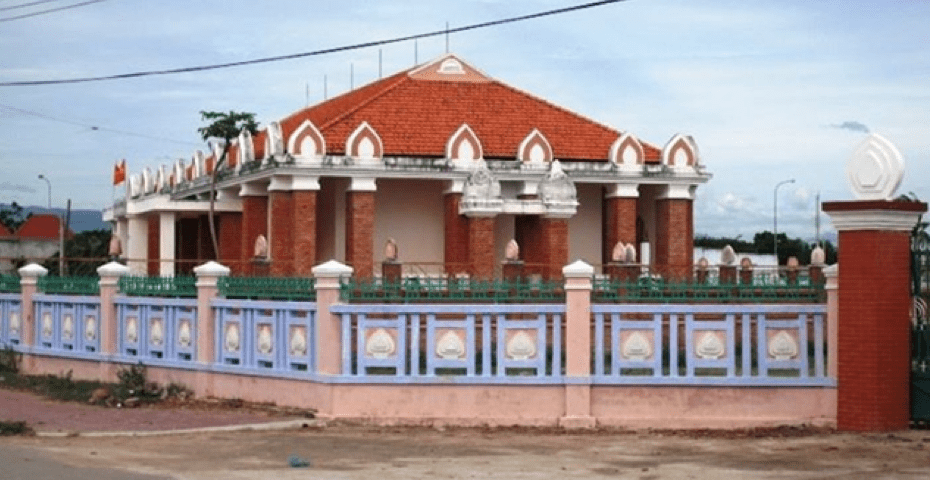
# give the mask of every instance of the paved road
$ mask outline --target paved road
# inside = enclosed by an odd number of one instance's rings
[[[0,478],[8,480],[64,479],[75,480],[161,480],[173,478],[168,476],[157,476],[140,474],[113,468],[105,469],[97,468],[79,467],[57,460],[52,453],[42,449],[12,445],[0,443]]]

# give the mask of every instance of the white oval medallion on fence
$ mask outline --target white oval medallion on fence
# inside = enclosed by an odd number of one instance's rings
[[[149,343],[155,346],[159,346],[163,345],[164,339],[164,333],[163,320],[159,318],[155,318],[150,321]]]
[[[53,333],[53,321],[52,316],[50,312],[44,312],[42,318],[42,327],[41,331],[43,337],[51,337]]]
[[[644,332],[638,331],[633,331],[621,342],[621,351],[623,358],[628,360],[643,361],[653,358],[653,346]]]
[[[384,328],[379,328],[366,340],[366,352],[367,356],[377,359],[385,359],[394,355],[396,351],[396,345],[392,336]]]
[[[15,335],[19,335],[21,328],[21,320],[20,316],[18,312],[11,312],[9,318],[9,330],[10,334]]]
[[[258,352],[264,355],[268,355],[272,353],[273,349],[273,340],[271,328],[268,324],[260,326],[257,336],[257,344]]]
[[[291,356],[302,356],[307,354],[307,348],[306,331],[305,327],[295,326],[297,327],[291,327],[290,331],[289,352]]]
[[[224,345],[227,352],[235,352],[239,351],[240,345],[240,337],[238,324],[232,323],[227,325],[224,337]]]
[[[519,331],[507,342],[506,351],[508,358],[516,360],[525,360],[535,358],[537,351],[535,343],[531,337],[525,331]]]
[[[74,337],[74,322],[73,315],[69,314],[63,315],[62,326],[62,338],[68,340],[72,340]]]
[[[96,340],[97,336],[96,327],[96,318],[92,316],[87,316],[85,319],[85,325],[84,338],[88,341],[92,341]]]
[[[442,335],[436,345],[436,355],[443,359],[452,360],[465,358],[466,352],[466,347],[460,335],[454,331],[450,330]]]
[[[698,357],[702,359],[719,359],[723,357],[726,352],[725,346],[718,333],[713,331],[705,331],[700,337],[696,346],[695,352]]]
[[[190,347],[192,343],[192,332],[190,322],[187,320],[183,320],[179,323],[178,332],[178,344],[183,347]]]
[[[136,317],[127,317],[126,324],[125,341],[129,343],[136,343],[138,340],[138,326]]]
[[[781,330],[769,338],[768,351],[769,357],[779,361],[791,360],[797,357],[799,352],[799,347],[795,337],[785,330]]]

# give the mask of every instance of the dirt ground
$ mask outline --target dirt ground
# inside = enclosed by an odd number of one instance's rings
[[[703,478],[726,479],[759,478],[911,478],[930,479],[930,431],[912,431],[877,435],[840,434],[822,430],[779,429],[764,431],[722,432],[638,432],[604,431],[575,434],[556,430],[520,429],[447,429],[372,427],[352,425],[334,425],[287,431],[260,431],[137,437],[0,437],[0,453],[6,448],[35,459],[47,458],[80,469],[102,469],[151,478],[199,479],[322,478],[338,479],[479,478],[516,479],[566,478]],[[303,468],[291,468],[288,461],[293,455],[312,464]]]

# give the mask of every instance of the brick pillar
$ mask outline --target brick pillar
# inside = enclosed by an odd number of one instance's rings
[[[219,249],[219,262],[224,265],[228,265],[232,273],[239,275],[246,273],[248,265],[241,262],[243,233],[242,213],[234,212],[229,213],[223,213],[218,216],[218,226],[217,230]],[[203,226],[209,228],[208,223]],[[208,249],[212,251],[212,246]],[[208,246],[211,242],[208,240]]]
[[[317,259],[317,224],[316,220],[317,200],[317,190],[294,190],[293,195],[292,223],[293,227],[293,254],[294,262],[293,273],[298,276],[309,276]]]
[[[909,428],[910,356],[910,231],[927,208],[926,203],[879,201],[824,202],[823,208],[839,232],[839,317],[837,363],[837,428],[844,431],[882,431],[903,430]]]
[[[332,259],[324,264],[313,267],[312,272],[316,280],[317,316],[317,336],[315,340],[314,349],[317,355],[316,362],[318,373],[325,375],[339,375],[343,374],[342,335],[342,320],[339,315],[331,313],[330,306],[340,303],[340,279],[352,276],[353,269]]]
[[[459,214],[459,204],[462,197],[461,193],[452,192],[444,194],[444,257],[445,273],[452,274],[467,272],[469,268],[468,234],[469,230],[467,217]]]
[[[373,180],[368,181],[353,178],[350,189],[346,194],[346,242],[345,251],[346,261],[354,270],[356,276],[360,278],[369,278],[373,276],[374,256],[373,250],[374,236],[375,193]]]
[[[603,224],[604,226],[602,251],[602,263],[606,264],[610,261],[614,246],[619,242],[626,244],[633,244],[638,250],[640,246],[636,245],[636,224],[638,201],[638,189],[636,185],[614,185],[608,190],[605,200],[605,204]]]
[[[562,272],[562,268],[568,263],[568,223],[567,219],[555,218],[541,218],[540,223],[544,265],[542,274],[544,279],[550,280],[560,278]]]
[[[250,274],[254,274],[252,263],[255,242],[258,235],[263,235],[267,238],[268,202],[266,197],[251,189],[243,188],[241,194],[243,207],[242,218],[240,262],[243,266],[243,272]]]
[[[654,259],[653,263],[660,274],[667,278],[682,281],[691,279],[693,267],[693,199],[680,197],[687,194],[687,189],[675,188],[681,186],[670,186],[667,196],[656,201],[656,233]]]
[[[495,217],[469,217],[467,221],[468,225],[468,256],[469,274],[474,278],[488,280],[494,278],[495,260],[495,240],[494,236],[495,224]]]
[[[586,381],[591,374],[591,319],[590,298],[594,268],[586,263],[579,260],[563,268],[561,272],[565,279],[566,306],[565,331],[566,365],[566,375],[569,379]],[[560,426],[567,428],[593,428],[597,422],[591,414],[591,389],[589,384],[573,382],[565,385],[565,414],[559,421]]]
[[[147,217],[147,261],[146,274],[149,276],[158,276],[160,272],[160,264],[159,260],[160,254],[160,216],[157,214],[149,214]]]
[[[294,255],[293,234],[295,227],[293,223],[294,215],[292,199],[292,192],[288,191],[272,190],[269,194],[268,200],[270,211],[270,222],[269,255],[271,263],[270,268],[271,276],[290,276],[293,271],[293,259]]]

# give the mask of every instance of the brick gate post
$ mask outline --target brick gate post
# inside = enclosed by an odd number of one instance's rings
[[[591,394],[590,375],[591,353],[591,296],[594,267],[580,260],[562,268],[565,279],[566,308],[565,331],[566,369],[565,402],[565,415],[559,421],[560,426],[571,429],[596,427],[596,419],[591,416]]]

